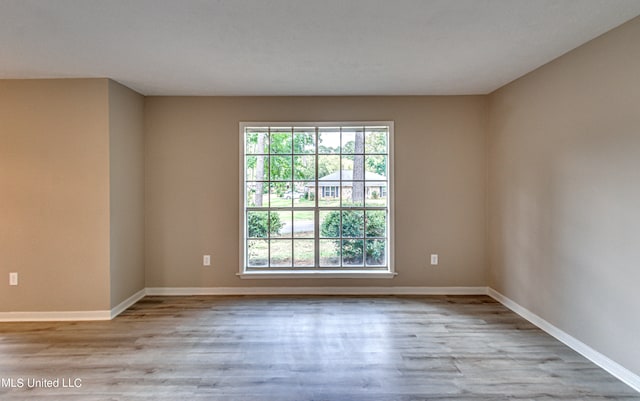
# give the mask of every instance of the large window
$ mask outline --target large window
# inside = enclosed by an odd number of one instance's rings
[[[345,274],[392,274],[392,143],[393,123],[369,123],[315,124],[302,123],[272,124],[241,123],[241,173],[242,181],[241,230],[242,234],[241,274]]]

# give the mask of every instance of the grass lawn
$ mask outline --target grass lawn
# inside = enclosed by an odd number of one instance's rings
[[[292,248],[293,247],[294,266],[314,266],[314,258],[315,244],[314,240],[305,239],[305,240],[297,239],[293,241],[289,240],[271,240],[271,265],[276,266],[280,265],[291,266]],[[249,240],[249,263],[253,266],[267,265],[269,241],[265,240]],[[334,265],[339,263],[339,256],[338,245],[335,240],[322,240],[320,248],[320,256],[322,264],[327,265]]]

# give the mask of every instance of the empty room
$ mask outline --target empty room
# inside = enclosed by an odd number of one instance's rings
[[[545,400],[640,400],[640,0],[0,0],[0,400],[257,400],[276,401]]]

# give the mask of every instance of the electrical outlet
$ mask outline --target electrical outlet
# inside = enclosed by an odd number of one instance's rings
[[[13,272],[9,273],[9,285],[13,286],[17,286],[18,284],[18,273],[16,272]]]
[[[211,256],[209,255],[204,255],[203,258],[203,266],[211,266]]]
[[[431,254],[430,257],[430,264],[436,266],[434,265],[438,265],[438,254]]]

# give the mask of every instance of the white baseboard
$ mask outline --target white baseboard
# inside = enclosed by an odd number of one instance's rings
[[[58,311],[48,312],[0,312],[0,322],[27,322],[50,321],[83,321],[106,320],[111,320],[111,311],[107,310],[98,310],[96,311],[66,311],[62,312]]]
[[[197,295],[487,295],[487,287],[154,287],[146,289],[146,295],[182,296]]]
[[[0,312],[0,322],[68,321],[78,321],[109,320],[114,318],[147,295],[183,296],[196,295],[487,295],[487,287],[159,287],[142,289],[110,310],[49,312]]]
[[[164,295],[168,296],[191,295],[484,295],[488,292],[486,287],[160,287],[142,289],[125,300],[110,310],[87,311],[43,312],[0,312],[0,322],[59,321],[76,321],[109,320],[114,318],[147,295]]]
[[[113,308],[111,309],[110,314],[110,318],[113,319],[121,313],[133,305],[141,299],[146,295],[146,289],[144,288],[129,297]]]
[[[637,391],[640,392],[640,377],[619,364],[580,341],[517,303],[504,295],[491,288],[488,288],[487,294],[508,308],[577,352]]]
[[[82,311],[62,311],[40,312],[0,312],[0,322],[29,322],[52,321],[90,321],[111,320],[144,297],[146,293],[145,289],[142,289],[110,310]]]

